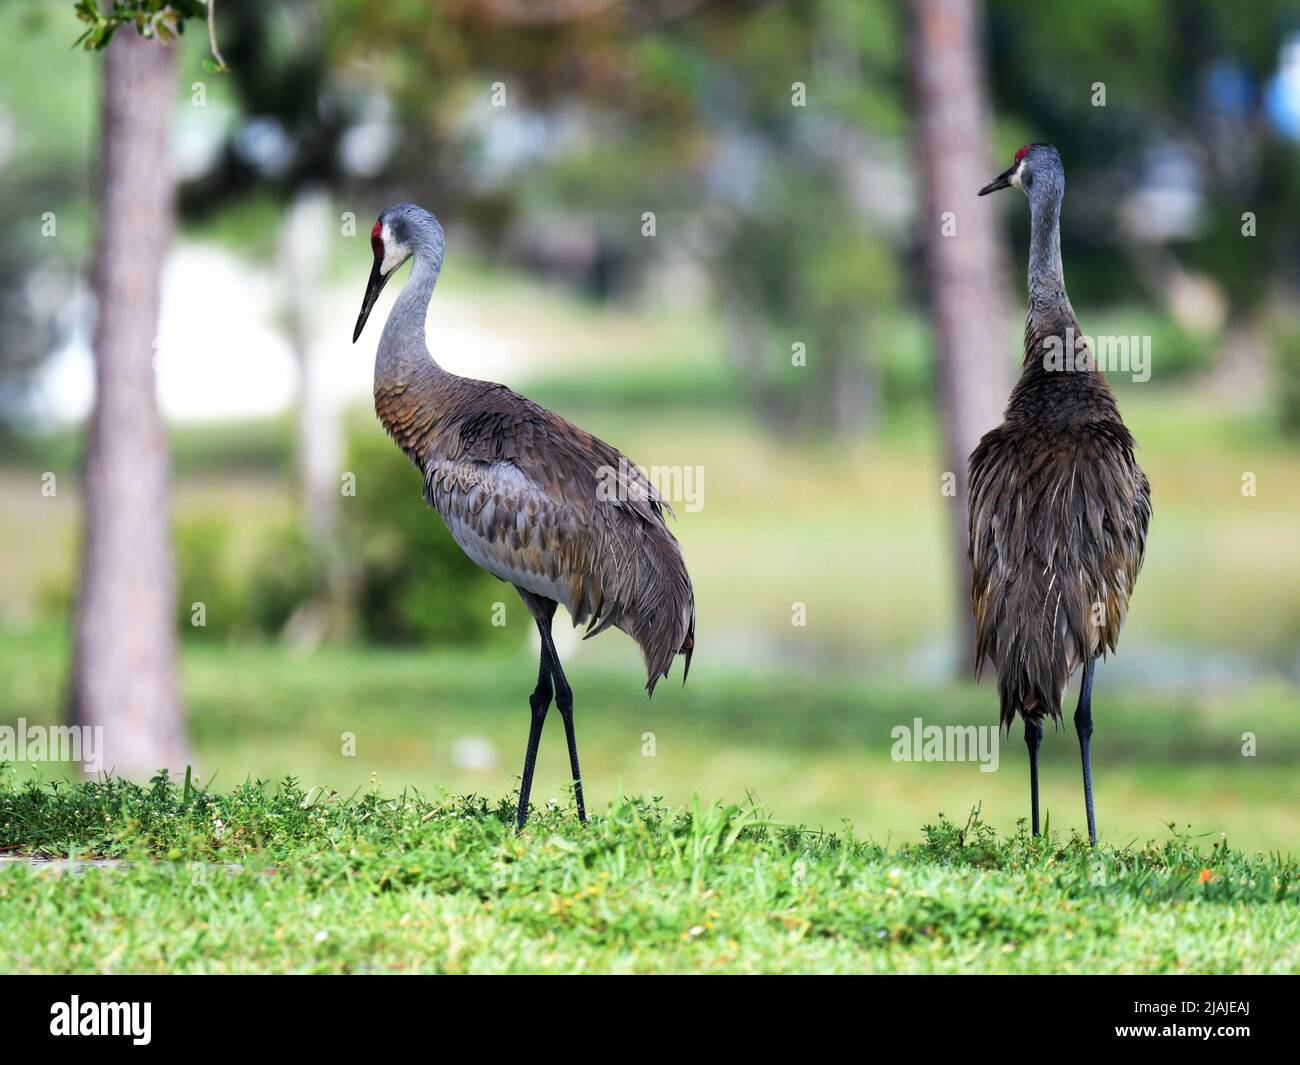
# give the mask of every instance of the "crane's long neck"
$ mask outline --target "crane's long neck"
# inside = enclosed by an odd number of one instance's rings
[[[1059,222],[1062,199],[1060,187],[1043,187],[1041,193],[1031,197],[1031,231],[1028,279],[1030,311],[1031,317],[1037,309],[1047,313],[1056,313],[1061,306],[1069,303],[1064,281],[1060,247],[1060,231]]]
[[[454,402],[456,382],[460,379],[442,369],[431,356],[426,342],[425,319],[440,267],[437,255],[422,249],[416,251],[411,273],[386,322],[377,351],[374,380],[374,396],[376,413],[387,431],[417,467],[423,470],[444,414]]]
[[[428,308],[441,265],[431,253],[419,248],[414,254],[412,270],[387,319],[378,346],[375,368],[375,390],[404,387],[424,376],[444,373],[432,357],[427,347],[425,325]]]
[[[1040,178],[1030,195],[1031,225],[1028,281],[1029,305],[1025,329],[1023,371],[1009,401],[1007,417],[1020,413],[1053,423],[1095,419],[1119,419],[1109,384],[1093,364],[1064,284],[1060,245],[1059,222],[1064,185]],[[1081,365],[1077,360],[1088,359]]]
[[[1026,322],[1024,371],[1031,374],[1042,371],[1046,345],[1066,342],[1080,332],[1065,286],[1060,247],[1060,215],[1064,185],[1043,175],[1034,184],[1029,195],[1031,219],[1028,283],[1029,304]]]

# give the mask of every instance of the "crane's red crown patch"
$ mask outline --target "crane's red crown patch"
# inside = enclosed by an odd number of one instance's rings
[[[382,227],[382,222],[377,220],[371,234],[371,242],[373,251],[377,256],[383,254]]]
[[[1018,165],[1028,152],[1030,145],[1026,144],[1019,148],[1015,155],[1014,162]]]

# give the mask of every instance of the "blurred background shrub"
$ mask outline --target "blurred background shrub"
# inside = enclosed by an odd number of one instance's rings
[[[492,605],[501,600],[514,607],[518,598],[512,587],[487,574],[463,553],[439,518],[422,500],[422,478],[409,461],[374,424],[348,433],[347,469],[357,472],[356,497],[344,498],[342,535],[353,563],[357,630],[363,638],[384,642],[471,645],[486,643],[493,633]]]

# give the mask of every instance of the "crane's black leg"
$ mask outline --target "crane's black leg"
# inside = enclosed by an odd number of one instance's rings
[[[1087,662],[1081,684],[1079,700],[1074,719],[1080,743],[1087,822],[1090,844],[1095,848],[1097,840],[1096,835],[1090,755],[1090,740],[1093,729],[1091,710],[1091,698],[1095,656]]]
[[[542,728],[552,699],[552,674],[545,641],[541,650],[537,685],[530,698],[531,718],[530,731],[521,781],[517,814],[517,830],[522,830],[527,818],[530,793]]]
[[[549,619],[545,622],[538,619],[538,628],[541,635],[544,658],[548,656],[554,682],[556,705],[564,723],[579,820],[585,822],[586,816],[573,719],[573,706],[572,691],[563,671],[552,638]]]
[[[1039,784],[1038,775],[1038,752],[1043,733],[1042,725],[1025,718],[1025,739],[1029,753],[1031,792],[1031,807],[1032,835],[1037,836],[1040,831]]]

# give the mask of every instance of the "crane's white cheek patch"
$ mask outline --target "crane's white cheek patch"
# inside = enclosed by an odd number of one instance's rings
[[[1017,166],[1010,179],[1011,184],[1018,189],[1022,188],[1020,176],[1024,163],[1023,159]]]
[[[409,249],[403,245],[394,246],[385,241],[385,256],[381,266],[381,273],[387,275],[404,263],[410,255]]]
[[[386,276],[404,263],[411,254],[410,247],[396,240],[388,224],[384,223],[381,230],[381,238],[385,251],[385,255],[380,267],[380,273]]]

